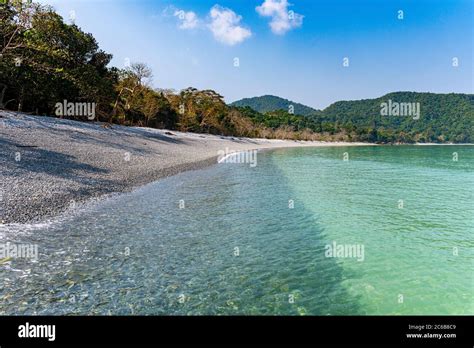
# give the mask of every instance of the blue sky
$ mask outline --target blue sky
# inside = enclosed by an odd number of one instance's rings
[[[215,89],[229,102],[245,97],[273,94],[318,108],[323,108],[335,101],[372,98],[394,91],[412,91],[446,93],[474,93],[473,63],[474,37],[474,2],[470,0],[291,0],[194,0],[164,0],[160,1],[142,0],[43,0],[41,2],[51,4],[66,20],[74,10],[76,24],[85,31],[92,33],[104,50],[115,55],[111,65],[123,67],[127,60],[147,63],[153,70],[155,87],[181,89],[191,86],[202,89]],[[349,59],[349,66],[343,66],[344,57]],[[452,66],[456,57],[459,66]],[[402,10],[404,19],[398,19]],[[239,66],[234,65],[237,57]]]

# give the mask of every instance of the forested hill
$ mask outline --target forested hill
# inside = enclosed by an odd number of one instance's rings
[[[441,142],[474,143],[474,96],[463,94],[444,94],[401,92],[391,93],[376,99],[336,102],[322,111],[285,99],[269,95],[241,100],[230,105],[226,104],[222,95],[211,89],[200,90],[191,87],[178,91],[171,90],[164,86],[152,87],[152,70],[143,62],[133,62],[123,69],[111,66],[112,55],[101,50],[92,34],[83,32],[77,25],[68,23],[50,7],[36,1],[5,1],[0,8],[0,109],[13,110],[45,115],[53,115],[85,121],[98,121],[133,126],[141,126],[172,129],[189,132],[251,137],[306,140],[341,141],[363,141],[383,143]],[[93,112],[87,115],[80,108],[84,105]],[[407,110],[415,113],[406,115]]]
[[[313,132],[322,135],[322,139],[338,139],[386,143],[394,143],[433,142],[474,143],[474,94],[444,94],[409,92],[393,92],[378,98],[353,101],[339,101],[320,111],[298,104],[293,115],[288,114],[288,105],[297,104],[282,98],[270,96],[243,99],[233,104],[241,109],[242,113],[249,116],[254,122],[272,128],[285,125],[296,130],[309,129]],[[250,111],[250,107],[254,110],[254,114]]]
[[[340,101],[332,104],[315,117],[316,122],[331,130],[331,126],[340,129],[344,129],[349,132],[356,131],[356,134],[363,130],[370,136],[368,140],[386,142],[396,141],[445,142],[470,143],[474,142],[474,94],[445,94],[406,92],[394,92],[379,98],[354,101]],[[402,107],[400,107],[397,116],[396,103],[418,103],[419,107],[419,114],[402,115]],[[382,112],[384,102],[387,107],[392,106],[392,112]]]
[[[249,106],[254,110],[262,113],[280,110],[290,111],[290,106],[294,107],[293,108],[293,113],[299,115],[307,116],[312,115],[319,111],[308,106],[298,103],[279,97],[271,95],[266,95],[258,97],[246,98],[234,102],[229,105],[234,106],[242,107]]]

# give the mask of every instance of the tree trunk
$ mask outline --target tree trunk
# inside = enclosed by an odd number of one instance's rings
[[[2,109],[6,109],[6,106],[8,102],[4,102],[5,93],[7,89],[7,85],[2,83],[0,83],[0,86],[3,86],[2,91],[0,95],[0,108]]]
[[[24,88],[22,85],[19,97],[18,110],[18,112],[21,112],[23,107],[24,95]]]

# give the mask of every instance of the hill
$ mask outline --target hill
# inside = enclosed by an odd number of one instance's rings
[[[251,119],[255,124],[274,129],[281,127],[289,127],[297,131],[308,129],[317,134],[323,134],[324,138],[331,139],[336,135],[346,140],[352,140],[385,143],[397,143],[430,142],[443,143],[447,142],[458,143],[474,143],[474,94],[443,94],[412,92],[393,92],[378,98],[352,101],[337,101],[321,111],[307,108],[314,111],[305,113],[295,107],[295,115],[291,115],[282,107],[292,102],[282,98],[269,96],[244,99],[233,104],[239,106],[240,112]],[[268,111],[259,111],[253,108]]]
[[[318,112],[319,111],[308,106],[298,103],[279,97],[271,95],[265,95],[259,97],[245,98],[234,102],[230,104],[231,106],[242,107],[247,106],[261,113],[269,112],[273,111],[282,110],[289,111],[290,106],[293,106],[293,113],[297,115],[309,116]]]
[[[470,143],[474,142],[474,94],[458,94],[454,93],[444,94],[409,92],[393,92],[378,98],[353,101],[341,101],[331,104],[313,119],[324,127],[344,129],[348,132],[366,133],[369,141],[390,142],[394,141],[445,142]],[[384,114],[383,106],[387,107]],[[410,106],[413,107],[410,114]]]

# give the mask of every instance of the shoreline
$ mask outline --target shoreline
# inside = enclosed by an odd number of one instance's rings
[[[127,193],[155,181],[187,171],[201,169],[218,163],[219,153],[228,150],[238,152],[253,150],[263,151],[294,147],[380,146],[380,144],[353,142],[321,142],[234,137],[195,133],[188,133],[159,129],[114,125],[107,127],[101,122],[90,123],[44,116],[34,116],[8,111],[0,111],[0,217],[0,226],[10,224],[42,223],[58,216],[77,206],[104,199],[113,194]],[[473,145],[469,144],[418,144],[397,144],[389,146],[417,145]]]
[[[168,130],[114,125],[107,127],[100,122],[89,123],[43,116],[35,116],[9,111],[0,111],[0,203],[0,225],[15,224],[40,223],[56,217],[76,206],[92,201],[105,199],[112,194],[130,192],[142,186],[172,175],[191,170],[201,169],[218,163],[218,151],[241,151],[252,150],[265,151],[278,148],[301,147],[354,146],[378,146],[368,143],[320,142],[232,137],[197,133],[186,133]]]

